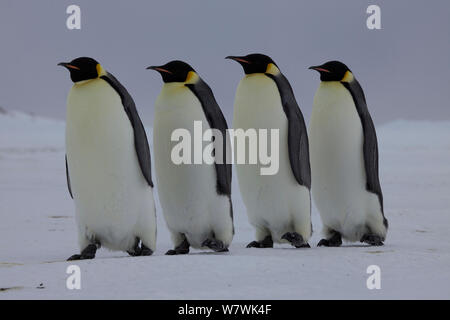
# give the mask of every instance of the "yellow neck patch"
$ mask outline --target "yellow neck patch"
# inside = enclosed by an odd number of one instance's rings
[[[99,64],[97,64],[96,67],[97,72],[99,79],[102,75],[103,76],[107,74],[105,69]]]
[[[346,71],[345,75],[344,76],[341,81],[342,82],[348,82],[346,83],[352,82],[354,78],[353,74],[349,71]]]
[[[267,66],[266,73],[274,75],[276,75],[280,73],[280,71],[276,65],[272,63],[269,63]]]
[[[199,77],[194,71],[189,71],[186,78],[185,83],[186,84],[196,83],[198,81]]]

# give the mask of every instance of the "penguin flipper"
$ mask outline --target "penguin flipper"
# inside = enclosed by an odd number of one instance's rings
[[[69,172],[68,168],[67,159],[67,155],[65,155],[65,159],[66,175],[67,185],[69,193],[72,199],[73,199],[72,191],[71,188]]]
[[[108,73],[100,77],[112,86],[115,91],[119,94],[125,111],[131,123],[134,133],[134,142],[139,164],[142,172],[149,186],[153,187],[151,171],[151,159],[149,146],[146,133],[143,125],[138,113],[133,99],[126,89],[112,74]]]
[[[363,144],[363,149],[366,179],[366,189],[371,192],[377,194],[380,204],[382,213],[384,218],[383,197],[379,179],[378,154],[378,147],[376,131],[374,124],[369,112],[363,90],[357,80],[354,79],[350,82],[341,82],[344,86],[351,94],[361,121],[363,132],[364,141]],[[387,226],[387,221],[385,218],[385,226]]]
[[[281,99],[283,109],[288,120],[288,139],[289,157],[292,171],[298,183],[310,189],[311,187],[311,175],[309,151],[309,144],[306,126],[302,113],[295,98],[292,88],[287,79],[282,73],[275,75],[268,73],[265,74],[276,83]]]
[[[222,133],[223,141],[223,159],[222,163],[215,163],[217,178],[217,193],[224,195],[231,195],[231,179],[232,173],[231,164],[227,164],[226,158],[231,155],[231,151],[226,148],[231,144],[225,143],[229,138],[227,132],[228,126],[225,118],[215,98],[211,89],[206,82],[200,79],[195,83],[185,84],[199,100],[202,106],[203,111],[211,129],[218,129]]]

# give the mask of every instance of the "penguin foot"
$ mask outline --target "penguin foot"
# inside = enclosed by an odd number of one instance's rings
[[[172,255],[187,254],[189,253],[189,249],[190,245],[186,238],[184,241],[174,249],[172,250],[168,250],[166,253],[166,255]]]
[[[342,242],[342,239],[340,233],[336,232],[334,232],[333,236],[329,239],[321,239],[317,245],[318,246],[334,247],[338,247],[341,246]]]
[[[297,248],[310,248],[310,245],[306,242],[304,240],[302,236],[296,232],[288,232],[281,237],[281,238],[286,240],[290,242],[292,246],[296,247]]]
[[[383,246],[384,244],[382,239],[380,236],[371,234],[364,234],[360,241],[368,244],[372,246]]]
[[[269,235],[261,241],[253,241],[249,243],[246,247],[249,248],[273,248],[273,241],[271,236]]]
[[[142,244],[141,247],[135,248],[134,251],[127,251],[127,253],[131,256],[135,257],[138,256],[149,256],[153,254],[153,251],[149,248]]]
[[[153,254],[153,251],[149,248],[143,244],[139,238],[136,238],[135,247],[134,245],[133,251],[127,251],[127,253],[131,256],[135,257],[136,256],[149,256]],[[141,244],[140,246],[138,245]]]
[[[81,254],[77,254],[73,255],[67,259],[67,261],[80,260],[91,259],[95,258],[96,251],[97,249],[97,245],[95,244],[89,244],[86,248],[82,250]]]
[[[149,248],[143,244],[141,244],[141,256],[149,256],[153,254],[153,251]]]
[[[216,252],[227,252],[229,251],[227,247],[226,248],[224,244],[222,241],[214,239],[207,239],[202,243],[202,247],[207,247],[211,249]]]

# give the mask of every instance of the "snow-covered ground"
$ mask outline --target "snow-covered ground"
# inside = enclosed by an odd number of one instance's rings
[[[0,116],[0,299],[20,298],[33,299],[88,299],[92,298],[185,299],[282,299],[345,298],[366,299],[417,298],[450,299],[450,122],[420,122],[398,121],[379,127],[381,180],[385,198],[385,212],[390,224],[388,238],[384,247],[369,247],[358,243],[345,245],[339,248],[318,248],[314,246],[320,239],[321,223],[315,207],[313,214],[314,235],[310,242],[313,249],[294,249],[287,245],[277,246],[273,249],[246,249],[245,245],[253,239],[253,230],[248,223],[235,178],[233,193],[236,234],[229,253],[224,254],[196,251],[186,256],[164,256],[165,251],[172,247],[158,202],[158,246],[154,256],[133,258],[123,253],[100,250],[95,261],[65,262],[66,258],[78,251],[73,205],[66,188],[64,161],[64,123],[11,112]],[[81,269],[81,290],[67,290],[66,285],[66,267],[76,263]],[[368,265],[378,265],[381,269],[381,290],[368,290],[366,285]]]

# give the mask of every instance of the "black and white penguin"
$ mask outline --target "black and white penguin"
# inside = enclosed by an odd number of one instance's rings
[[[147,67],[160,73],[164,84],[155,104],[153,139],[154,146],[156,175],[158,192],[166,222],[171,234],[175,249],[167,251],[168,255],[189,253],[189,247],[198,248],[209,248],[217,252],[227,252],[234,234],[231,195],[231,164],[226,163],[227,151],[226,136],[227,124],[210,88],[199,76],[189,64],[181,61],[172,61],[164,65]],[[187,131],[192,139],[192,143],[188,143],[190,147],[194,145],[193,140],[195,135],[194,128],[195,122],[201,123],[203,130],[212,129],[219,130],[223,140],[223,159],[210,164],[203,161],[197,164],[175,163],[172,157],[172,153],[177,142],[172,141],[172,134],[179,129]],[[192,156],[196,151],[198,156],[202,156],[203,149],[197,150],[192,147]],[[204,132],[198,133],[203,136]]]
[[[149,147],[145,131],[133,100],[127,91],[114,76],[106,71],[96,60],[86,57],[81,57],[70,62],[58,64],[69,70],[71,79],[74,83],[69,93],[67,101],[66,134],[66,169],[69,191],[75,203],[76,217],[81,253],[71,256],[68,260],[93,259],[97,249],[101,245],[109,249],[126,251],[131,255],[151,255],[156,247],[156,221]]]
[[[331,61],[322,65],[309,67],[320,73],[321,82],[315,95],[309,130],[312,173],[312,194],[323,223],[325,238],[319,242],[318,246],[340,246],[343,238],[349,241],[359,241],[374,245],[382,245],[387,233],[388,223],[383,210],[383,197],[379,179],[377,138],[375,128],[368,109],[364,93],[359,83],[346,65],[338,61]]]
[[[274,242],[280,243],[287,242],[298,248],[309,247],[308,241],[312,234],[310,189],[311,182],[308,141],[307,131],[303,116],[297,103],[292,89],[288,81],[271,58],[262,54],[251,54],[244,56],[232,56],[226,57],[238,62],[244,68],[245,76],[239,83],[236,93],[234,107],[233,129],[257,129],[279,129],[279,144],[270,148],[279,148],[279,171],[273,175],[261,175],[261,163],[256,164],[236,164],[238,180],[242,197],[246,207],[249,220],[256,230],[256,241],[249,243],[247,247],[255,247],[259,248],[272,247]]]

